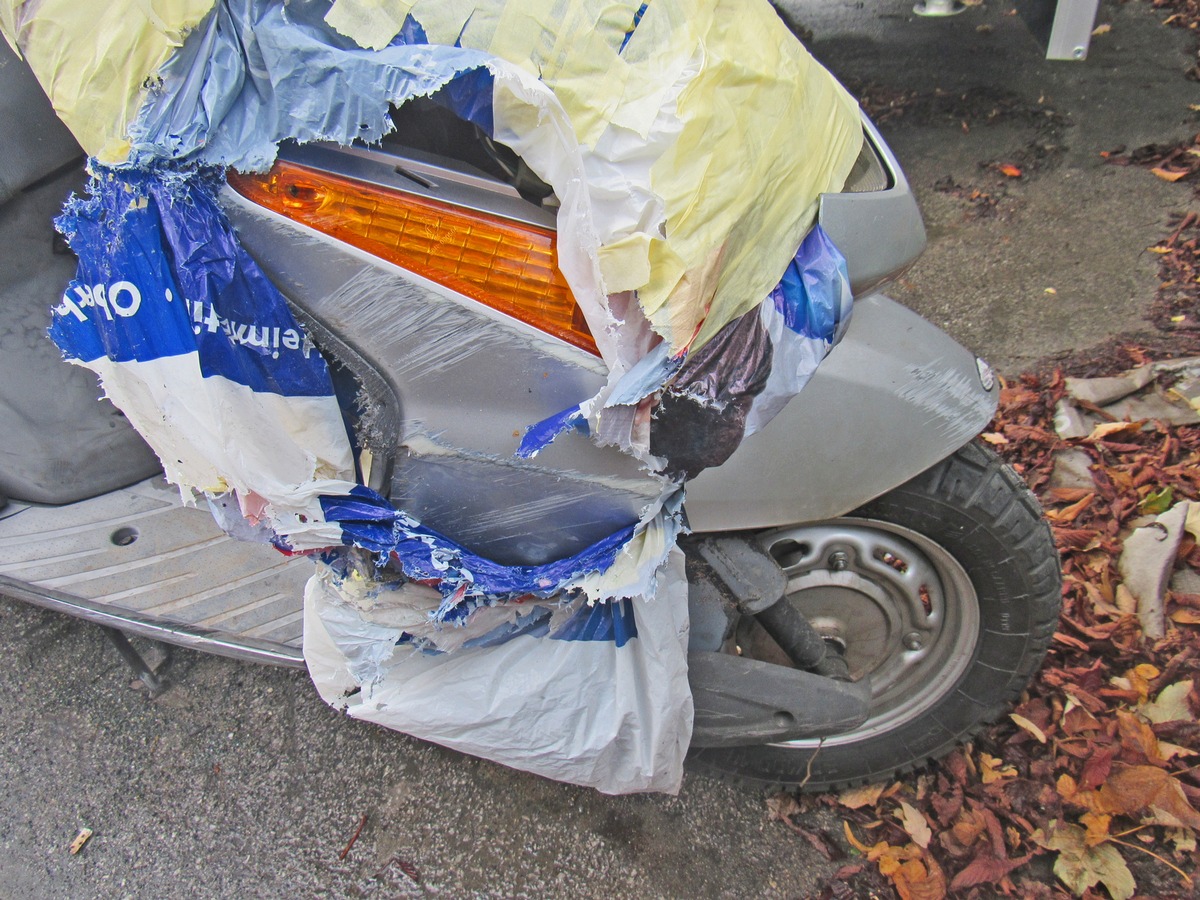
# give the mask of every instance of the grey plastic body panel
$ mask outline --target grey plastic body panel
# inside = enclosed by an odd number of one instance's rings
[[[221,197],[245,247],[301,313],[337,335],[387,384],[399,420],[400,440],[391,486],[391,499],[402,509],[481,554],[508,564],[535,564],[567,556],[636,521],[645,506],[662,492],[659,481],[646,475],[636,461],[613,448],[602,448],[583,435],[567,432],[530,462],[513,456],[526,428],[593,396],[604,385],[604,366],[597,358],[435,284],[261,208],[227,189]]]
[[[865,137],[873,147],[889,176],[889,188],[878,191],[821,194],[817,220],[845,257],[853,291],[857,297],[866,293],[898,274],[916,261],[926,246],[926,233],[915,197],[896,159],[874,126],[864,115],[862,119]]]
[[[763,431],[746,439],[723,466],[703,472],[688,485],[687,508],[690,526],[700,532],[772,527],[839,516],[899,485],[951,454],[981,431],[994,413],[999,389],[984,390],[975,357],[932,324],[878,293],[857,301],[847,333],[802,391]]]

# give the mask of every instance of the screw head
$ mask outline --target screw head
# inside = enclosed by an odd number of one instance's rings
[[[920,633],[914,631],[905,635],[902,641],[904,647],[910,651],[916,651],[923,648],[923,638]]]
[[[848,567],[849,561],[848,555],[843,551],[836,551],[830,555],[829,562],[830,568],[834,571],[843,571]]]

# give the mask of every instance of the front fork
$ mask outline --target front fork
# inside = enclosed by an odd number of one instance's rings
[[[871,694],[869,679],[850,682],[847,663],[836,643],[825,640],[787,598],[787,577],[775,559],[750,538],[735,535],[691,540],[683,546],[688,555],[689,611],[692,627],[689,643],[689,676],[695,708],[692,746],[731,746],[818,737],[846,732],[862,725],[868,717]],[[772,664],[722,651],[740,616],[753,616],[791,661],[793,667]]]

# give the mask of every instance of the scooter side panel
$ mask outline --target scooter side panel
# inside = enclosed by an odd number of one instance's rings
[[[661,493],[661,482],[645,474],[635,460],[613,448],[600,448],[583,434],[565,433],[531,461],[513,457],[526,428],[593,396],[605,382],[605,368],[598,359],[415,275],[252,204],[227,190],[222,199],[244,245],[294,305],[352,348],[386,382],[394,398],[400,424],[390,491],[392,500],[426,524],[503,563],[534,564],[561,558],[637,520],[643,508]]]
[[[985,427],[997,407],[998,387],[985,388],[976,358],[936,327],[885,296],[873,295],[857,300],[847,333],[803,390],[764,430],[746,439],[724,466],[704,471],[688,485],[687,510],[691,528],[703,532],[779,526],[840,516],[912,478],[968,442]]]

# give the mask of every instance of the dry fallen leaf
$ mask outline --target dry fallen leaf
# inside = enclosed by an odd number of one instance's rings
[[[922,813],[910,804],[904,801],[900,801],[898,809],[894,811],[895,817],[900,820],[905,830],[916,844],[923,849],[927,849],[932,838],[932,832],[927,821]]]
[[[1197,843],[1195,835],[1188,830],[1180,828],[1167,829],[1167,839],[1175,845],[1176,850],[1182,853],[1194,853],[1197,848]]]
[[[1159,167],[1155,167],[1150,170],[1153,174],[1162,179],[1169,182],[1176,182],[1185,177],[1189,173],[1185,170],[1170,170]]]
[[[84,826],[78,833],[72,842],[69,848],[70,854],[75,855],[81,851],[93,834],[93,830]]]
[[[980,752],[980,772],[983,783],[988,784],[1016,776],[1017,772],[1013,766],[1003,764],[1003,761],[984,752]]]
[[[857,809],[867,806],[873,806],[879,799],[886,787],[881,784],[852,788],[841,792],[838,796],[838,800],[841,805],[851,809]]]
[[[1095,426],[1087,439],[1093,441],[1107,438],[1121,434],[1133,434],[1139,432],[1143,426],[1144,422],[1111,422],[1101,423]]]
[[[1088,493],[1080,500],[1061,510],[1046,510],[1047,517],[1055,524],[1069,524],[1074,522],[1077,517],[1089,507],[1095,497],[1094,493]]]
[[[1193,681],[1186,680],[1165,687],[1160,691],[1154,702],[1141,704],[1137,711],[1152,723],[1162,723],[1174,721],[1193,721],[1194,717],[1188,704],[1187,699],[1193,688]]]
[[[1198,755],[1198,751],[1194,750],[1172,743],[1163,741],[1159,741],[1159,750],[1164,760],[1170,760],[1176,757],[1186,758]]]
[[[1047,849],[1059,852],[1054,865],[1054,874],[1078,896],[1082,896],[1087,889],[1102,882],[1114,900],[1130,900],[1136,889],[1134,878],[1116,848],[1108,843],[1093,847],[1087,846],[1085,828],[1052,820],[1045,835],[1040,830],[1033,835],[1034,840]]]
[[[1085,842],[1088,847],[1094,847],[1107,841],[1109,837],[1109,827],[1112,819],[1111,815],[1089,812],[1080,817],[1080,821],[1086,828]]]
[[[936,861],[915,844],[910,844],[905,847],[894,847],[884,844],[882,849],[875,857],[881,873],[890,880],[902,900],[942,900],[946,895],[946,881],[944,873]]]
[[[1126,759],[1136,759],[1140,757],[1150,764],[1158,765],[1165,762],[1158,739],[1151,728],[1140,717],[1126,710],[1117,709],[1116,715],[1122,748],[1130,755]]]
[[[848,842],[857,850],[865,854],[869,854],[872,848],[859,841],[853,832],[848,821],[843,820],[843,830]]]
[[[1130,815],[1150,811],[1155,822],[1171,826],[1183,825],[1200,831],[1200,813],[1191,807],[1180,782],[1169,772],[1155,766],[1144,765],[1132,766],[1114,764],[1112,774],[1098,791],[1079,791],[1070,800],[1095,812],[1116,815]]]
[[[1009,718],[1019,727],[1034,737],[1040,743],[1045,744],[1047,739],[1045,733],[1036,725],[1026,718],[1015,713],[1009,715]]]
[[[1010,178],[1017,178],[1021,177],[1023,173],[1021,169],[1014,165],[1005,163],[998,166],[997,168],[1000,173]]]

